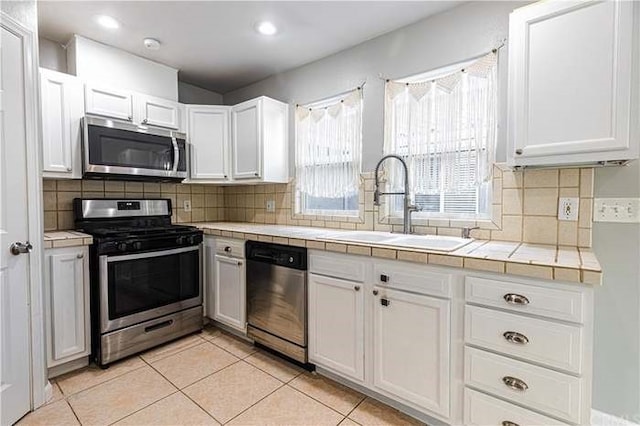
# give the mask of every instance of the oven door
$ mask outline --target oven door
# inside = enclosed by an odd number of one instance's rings
[[[202,284],[201,245],[175,249],[114,256],[104,255],[99,257],[100,295],[100,322],[101,332],[105,333],[202,304]]]
[[[84,175],[88,177],[95,176],[117,176],[138,178],[177,179],[187,178],[187,145],[185,141],[185,135],[167,130],[148,127],[140,128],[131,124],[92,117],[84,117]]]

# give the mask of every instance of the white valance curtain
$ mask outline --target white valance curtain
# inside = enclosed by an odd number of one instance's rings
[[[298,191],[314,197],[336,198],[349,196],[357,193],[360,180],[362,143],[361,127],[362,115],[362,90],[358,88],[328,102],[314,106],[297,106],[296,112],[296,186]]]
[[[407,160],[410,171],[410,189],[413,194],[437,194],[443,192],[457,192],[477,187],[491,178],[496,141],[497,101],[497,54],[493,52],[478,59],[464,68],[438,78],[415,82],[387,81],[385,89],[385,129],[384,152],[398,154]],[[398,188],[402,186],[399,167],[394,163],[389,170],[391,187]]]

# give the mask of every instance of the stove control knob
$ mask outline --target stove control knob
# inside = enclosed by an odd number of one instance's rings
[[[142,243],[140,242],[134,242],[133,247],[136,250],[140,250],[142,247]]]
[[[185,240],[186,239],[182,236],[180,236],[176,238],[176,244],[180,245],[184,244]]]
[[[126,243],[122,242],[117,244],[117,249],[120,251],[126,251],[128,247]]]
[[[294,261],[294,257],[290,256],[288,260],[290,262],[288,263],[293,263]]]
[[[196,242],[196,237],[194,236],[190,236],[189,239],[189,243],[190,245],[194,245]]]

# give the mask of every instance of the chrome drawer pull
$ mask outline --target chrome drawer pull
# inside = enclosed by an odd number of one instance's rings
[[[514,422],[513,422],[506,420],[504,421],[502,421],[501,424],[503,426],[520,426],[520,425]]]
[[[503,336],[508,342],[521,345],[525,345],[525,344],[529,343],[529,339],[524,335],[520,333],[512,331],[508,331],[503,333]]]
[[[528,298],[524,296],[512,293],[508,293],[503,296],[504,299],[507,303],[515,305],[526,305],[530,303]]]
[[[514,377],[508,376],[506,376],[502,378],[503,383],[508,387],[514,390],[519,391],[525,391],[528,389],[528,385],[523,381],[520,379]]]

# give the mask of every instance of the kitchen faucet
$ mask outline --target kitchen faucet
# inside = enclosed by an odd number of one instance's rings
[[[375,207],[380,205],[380,195],[403,195],[404,208],[403,211],[403,234],[411,234],[411,213],[420,209],[414,205],[410,204],[409,193],[409,188],[408,167],[404,159],[397,155],[389,154],[380,159],[375,168],[375,180],[374,203]],[[379,192],[379,168],[384,161],[391,158],[396,159],[400,161],[403,167],[404,173],[404,192]]]

